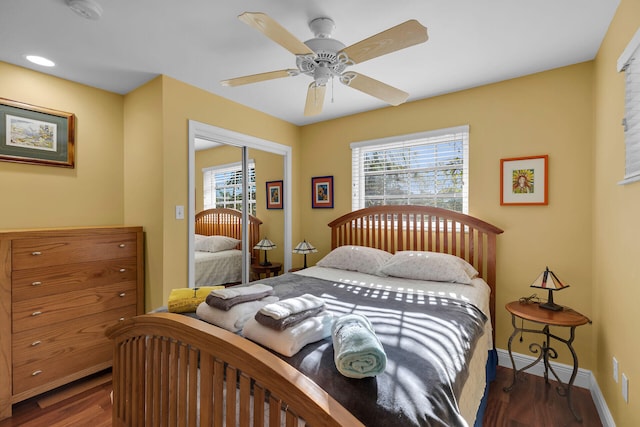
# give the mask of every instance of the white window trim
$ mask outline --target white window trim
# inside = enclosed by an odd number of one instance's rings
[[[392,144],[398,142],[433,138],[454,133],[465,133],[469,136],[469,124],[459,126],[410,134],[401,135],[371,140],[354,142],[349,145],[351,149],[365,148],[387,144]],[[364,194],[357,189],[364,187],[364,177],[356,168],[352,159],[352,210],[358,210],[363,204]],[[468,192],[469,186],[469,151],[469,143],[468,138],[463,145],[463,154],[465,161],[463,167],[463,209],[462,213],[468,214],[468,202],[469,196]],[[361,166],[357,165],[358,169]]]
[[[623,180],[617,183],[623,185],[640,181],[640,154],[636,154],[633,160],[629,158],[629,152],[633,149],[637,152],[640,148],[640,118],[637,111],[640,107],[640,94],[636,93],[630,101],[628,95],[629,90],[627,82],[625,84],[625,118],[622,123],[625,127],[625,175]],[[640,84],[640,29],[638,29],[634,36],[618,59],[617,64],[617,72],[626,72],[632,61],[635,61],[634,66],[634,75],[638,81],[636,84]],[[633,104],[636,112],[636,117],[631,126],[633,129],[628,128],[627,117],[632,109]],[[636,167],[630,168],[630,159]],[[627,75],[624,79],[628,79]]]

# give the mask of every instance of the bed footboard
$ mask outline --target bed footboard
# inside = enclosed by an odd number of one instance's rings
[[[248,340],[220,328],[189,317],[171,313],[159,313],[139,316],[126,320],[108,329],[106,333],[114,342],[113,379],[113,426],[167,425],[172,426],[237,426],[363,426],[355,417],[308,378],[265,349]]]

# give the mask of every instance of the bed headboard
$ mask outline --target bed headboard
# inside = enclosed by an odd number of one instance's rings
[[[234,209],[224,208],[214,208],[201,211],[195,215],[195,233],[208,236],[215,235],[220,235],[232,237],[242,241],[242,212]],[[263,222],[256,217],[249,214],[248,219],[249,230],[248,231],[250,249],[251,247],[252,260],[257,259],[259,250],[252,249],[260,240],[260,226]]]
[[[350,245],[366,246],[380,249],[393,253],[404,250],[429,251],[452,254],[461,257],[474,266],[491,289],[490,304],[492,324],[495,330],[496,252],[496,238],[503,230],[477,218],[441,208],[408,205],[400,206],[386,205],[366,208],[351,212],[340,217],[328,224],[331,228],[331,249],[339,246]]]

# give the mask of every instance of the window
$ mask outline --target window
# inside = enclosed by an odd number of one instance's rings
[[[622,123],[624,127],[625,139],[625,177],[619,184],[626,184],[640,180],[640,29],[639,29],[618,60],[618,71],[625,71],[625,116]]]
[[[203,187],[204,209],[219,208],[229,208],[238,210],[242,210],[243,187],[242,182],[242,166],[240,162],[232,164],[207,168],[203,169]],[[249,211],[252,215],[256,215],[256,194],[255,163],[250,159],[248,174],[249,182],[248,207]]]
[[[376,205],[424,205],[444,208],[464,213],[468,213],[468,125],[440,130],[370,141],[352,143],[352,206],[353,210]]]

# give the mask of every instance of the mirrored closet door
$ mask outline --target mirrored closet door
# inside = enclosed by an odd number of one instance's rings
[[[241,282],[245,283],[255,278],[255,270],[252,275],[251,264],[262,262],[266,252],[252,249],[257,241],[267,238],[277,246],[268,252],[270,262],[283,264],[280,272],[287,271],[291,265],[291,198],[288,183],[291,172],[291,163],[290,147],[197,122],[189,121],[189,227],[189,283],[191,287],[223,283],[232,279],[234,273],[238,278],[237,265],[241,268]],[[281,205],[267,203],[268,187],[280,188]],[[233,241],[222,236],[231,236],[242,241],[241,260],[237,250],[224,252]],[[202,238],[203,234],[217,237]]]

